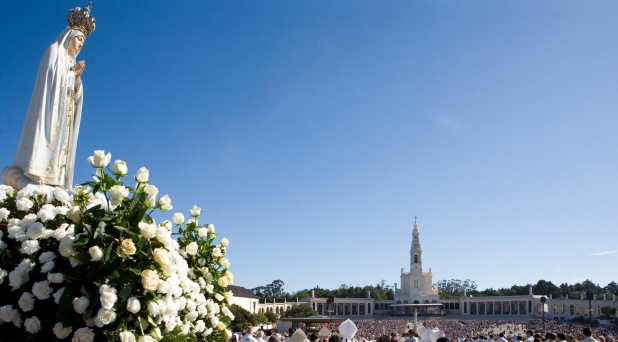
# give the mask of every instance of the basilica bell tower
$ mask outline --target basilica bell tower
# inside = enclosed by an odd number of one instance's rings
[[[415,216],[412,234],[412,240],[410,250],[410,265],[409,272],[404,272],[403,267],[400,274],[401,282],[401,287],[395,291],[395,304],[419,304],[436,303],[439,298],[437,288],[434,288],[432,282],[432,274],[431,269],[423,273],[422,260],[422,249],[420,241],[420,235],[417,221]]]

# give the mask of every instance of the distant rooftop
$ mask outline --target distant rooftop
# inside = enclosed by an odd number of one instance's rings
[[[257,297],[252,291],[252,290],[239,286],[233,285],[229,285],[227,288],[233,293],[234,297],[253,298],[257,298]]]

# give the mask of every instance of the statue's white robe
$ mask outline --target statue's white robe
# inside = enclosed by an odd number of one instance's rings
[[[75,73],[71,70],[75,64],[75,59],[68,55],[68,45],[72,38],[83,33],[77,30],[67,28],[59,36],[46,50],[41,60],[22,133],[13,162],[13,166],[23,170],[23,174],[34,181],[41,180],[46,184],[62,187],[66,189],[72,187],[77,141],[81,118],[83,95],[83,85],[75,92]]]

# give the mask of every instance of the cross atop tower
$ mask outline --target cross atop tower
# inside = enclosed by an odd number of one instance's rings
[[[414,218],[415,222],[414,222],[416,225],[417,221],[417,217],[415,214]]]

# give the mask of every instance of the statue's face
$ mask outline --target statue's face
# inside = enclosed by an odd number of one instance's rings
[[[78,35],[74,37],[73,37],[69,43],[68,50],[69,55],[73,57],[76,57],[82,49],[85,42],[85,37],[82,35]]]

